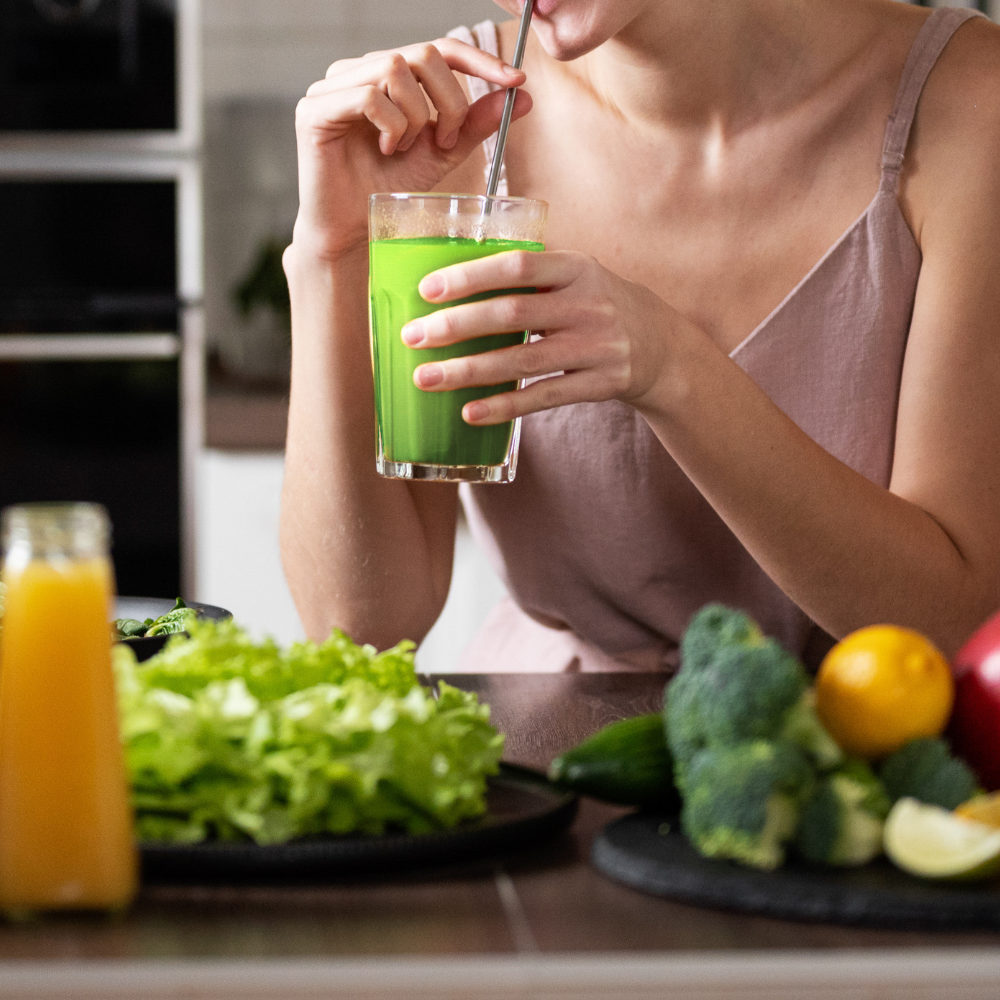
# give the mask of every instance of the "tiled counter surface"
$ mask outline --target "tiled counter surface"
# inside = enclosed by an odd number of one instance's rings
[[[799,998],[994,998],[1000,996],[1000,935],[890,932],[786,922],[699,909],[641,895],[600,877],[586,862],[592,836],[621,811],[585,802],[571,831],[555,842],[507,859],[367,883],[252,887],[148,887],[128,916],[117,921],[75,918],[49,919],[34,925],[0,927],[0,996],[7,1000],[77,997],[99,1000],[319,998],[564,998]],[[652,675],[468,676],[447,678],[479,693],[492,704],[497,725],[508,734],[508,761],[543,768],[555,754],[612,720],[658,708],[663,679]]]

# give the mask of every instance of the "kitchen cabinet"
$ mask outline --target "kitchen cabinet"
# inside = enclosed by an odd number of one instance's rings
[[[116,529],[115,569],[122,591],[160,596],[188,590],[194,582],[194,467],[203,429],[202,210],[201,185],[200,0],[0,0],[0,288],[0,385],[5,394],[0,410],[0,505],[45,500],[104,502]]]

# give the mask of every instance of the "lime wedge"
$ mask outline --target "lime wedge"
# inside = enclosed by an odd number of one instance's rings
[[[1000,873],[1000,829],[962,817],[940,807],[921,803],[911,798],[901,798],[890,811],[884,827],[884,851],[897,866],[918,877],[930,879],[974,879],[987,878]]]

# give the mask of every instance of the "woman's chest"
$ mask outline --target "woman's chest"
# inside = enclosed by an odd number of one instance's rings
[[[709,333],[720,347],[730,353],[782,302],[866,208],[878,189],[881,120],[845,129],[843,139],[774,128],[735,142],[680,142],[644,137],[638,130],[561,106],[561,114],[537,99],[533,113],[514,127],[506,159],[511,193],[544,199],[551,205],[546,243],[550,249],[572,249],[589,253],[614,272],[646,286]]]

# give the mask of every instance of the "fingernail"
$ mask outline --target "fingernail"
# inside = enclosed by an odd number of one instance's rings
[[[439,143],[440,148],[447,149],[453,148],[457,142],[459,135],[459,131],[454,131],[445,136]]]
[[[444,292],[444,283],[442,279],[434,273],[423,278],[418,287],[421,295],[425,300],[435,299]]]
[[[414,374],[416,382],[419,387],[431,387],[440,383],[443,379],[443,371],[440,365],[434,364],[429,364],[418,367]]]
[[[488,407],[485,403],[476,401],[466,405],[464,409],[464,416],[467,422],[471,422],[483,419],[488,415]]]
[[[520,76],[523,72],[508,64],[505,64],[503,68],[506,75],[511,76]]]
[[[401,331],[401,338],[406,345],[412,347],[423,342],[425,338],[425,333],[423,325],[420,321],[412,321],[404,326]]]

